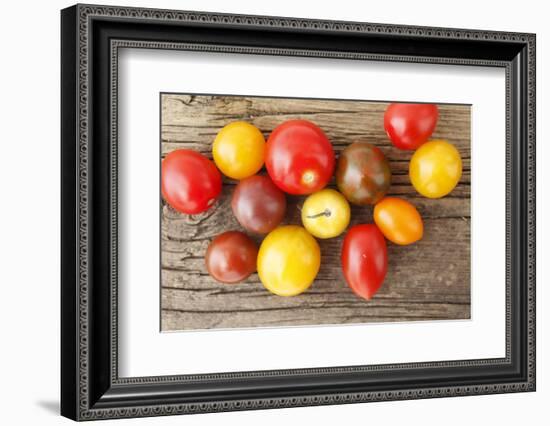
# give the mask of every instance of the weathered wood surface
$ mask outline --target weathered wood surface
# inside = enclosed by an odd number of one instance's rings
[[[424,238],[418,243],[403,247],[388,243],[389,270],[384,284],[373,300],[367,302],[355,296],[346,285],[342,277],[339,258],[342,238],[319,240],[322,253],[321,269],[311,288],[301,295],[289,298],[278,297],[265,290],[254,273],[245,283],[234,285],[219,284],[207,274],[204,264],[204,253],[212,238],[225,230],[243,230],[231,213],[230,198],[235,182],[225,178],[222,195],[214,207],[202,215],[190,216],[180,214],[163,204],[161,250],[162,275],[161,305],[161,327],[163,331],[243,327],[460,319],[470,319],[470,107],[461,105],[439,105],[440,116],[433,138],[449,139],[459,149],[463,162],[463,175],[459,184],[449,196],[439,200],[430,200],[417,194],[408,179],[408,163],[412,153],[392,148],[383,129],[383,114],[388,104],[371,102],[214,96],[197,96],[166,94],[162,96],[161,138],[163,155],[175,149],[188,148],[202,152],[211,158],[211,144],[218,131],[229,122],[239,120],[251,122],[263,131],[266,137],[275,126],[288,119],[303,118],[313,121],[324,130],[338,152],[354,140],[361,139],[381,147],[389,160],[392,171],[392,185],[388,195],[399,195],[416,205],[424,220],[425,229]],[[287,196],[288,206],[284,223],[300,224],[299,208],[305,197]],[[352,206],[352,224],[372,222],[372,208]],[[259,243],[262,238],[252,237]]]

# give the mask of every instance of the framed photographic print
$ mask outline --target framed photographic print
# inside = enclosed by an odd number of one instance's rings
[[[85,5],[76,5],[61,11],[62,42],[62,376],[61,413],[69,419],[84,420],[484,394],[535,390],[535,35],[528,34]]]

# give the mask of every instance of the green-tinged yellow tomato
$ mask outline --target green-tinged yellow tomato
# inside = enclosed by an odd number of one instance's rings
[[[238,121],[229,124],[222,128],[215,138],[213,145],[213,158],[216,165],[224,175],[237,180],[243,179],[253,175],[259,171],[262,167],[264,162],[265,142],[265,138],[259,129],[249,123]]]
[[[279,296],[295,296],[307,290],[313,282],[319,270],[320,264],[320,249],[316,240],[302,227],[294,225],[280,226],[268,234],[261,244],[257,260],[257,268],[259,277],[266,289]]]
[[[313,236],[323,239],[336,237],[342,233],[347,227],[350,221],[350,207],[348,202],[344,196],[339,192],[333,189],[324,189],[307,197],[302,209],[301,213],[303,225]]]
[[[403,245],[411,244],[421,239],[423,235],[423,222],[421,217],[414,205],[404,199],[393,197],[386,197],[375,205],[373,215],[374,221],[386,238],[396,244]]]
[[[459,182],[462,172],[462,163],[460,155],[455,146],[444,140],[434,140],[424,144],[417,149],[411,159],[409,167],[409,174],[411,182],[415,189],[422,195],[429,198],[440,198],[450,193]]]

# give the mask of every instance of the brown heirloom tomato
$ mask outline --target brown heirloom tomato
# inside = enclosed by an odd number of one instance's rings
[[[370,144],[362,142],[355,142],[343,150],[339,157],[336,174],[336,181],[338,188],[350,202],[359,205],[363,205],[374,204],[384,197],[390,186],[391,182],[391,172],[389,164],[384,155],[380,149]]]
[[[284,193],[273,183],[269,177],[260,175],[256,175],[240,181],[235,190],[232,197],[231,206],[234,214],[239,223],[247,230],[259,234],[266,234],[273,230],[282,220],[285,214],[286,206],[286,198]]]
[[[342,255],[341,257],[344,276],[349,286],[356,295],[368,300],[376,293],[381,286],[387,273],[387,247],[384,237],[376,225],[372,224],[363,224],[353,226],[346,235],[342,247]]]
[[[421,239],[423,235],[423,222],[421,217],[414,205],[403,199],[392,197],[386,197],[375,205],[373,216],[376,224],[387,239],[398,245],[407,245],[415,242]]]
[[[232,284],[242,281],[255,272],[258,250],[256,244],[247,236],[243,233],[238,231],[228,231],[217,236],[210,244],[207,250],[205,258],[206,266],[209,274],[219,282]]]

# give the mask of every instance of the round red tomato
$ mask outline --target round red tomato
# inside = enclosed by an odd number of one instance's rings
[[[162,162],[161,187],[162,194],[167,203],[179,212],[187,214],[197,214],[205,211],[211,207],[221,192],[222,186],[221,174],[212,162],[202,154],[191,150],[183,149],[170,152]]]
[[[383,235],[376,225],[372,224],[362,224],[353,226],[348,232],[343,240],[341,259],[344,276],[349,286],[355,294],[367,300],[371,299],[381,286],[387,273],[387,246]]]
[[[305,120],[289,120],[276,127],[271,134],[266,145],[266,168],[272,180],[279,188],[288,193],[297,195],[314,193],[327,185],[334,171],[335,157],[332,145],[322,130],[314,124]]]
[[[414,150],[427,141],[432,134],[436,126],[438,118],[438,107],[434,104],[419,104],[393,103],[388,106],[384,116],[384,128],[389,138],[395,147],[405,150]]]
[[[207,269],[210,275],[219,282],[228,283],[236,283],[242,281],[256,271],[256,266],[258,251],[256,244],[244,233],[237,231],[228,231],[217,236],[210,244],[206,252],[205,260]]]

